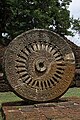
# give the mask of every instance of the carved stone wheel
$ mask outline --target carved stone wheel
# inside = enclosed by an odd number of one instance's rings
[[[10,85],[11,85],[15,92],[24,99],[28,99],[36,101],[46,101],[58,98],[59,97],[67,90],[72,80],[74,75],[75,65],[75,60],[74,55],[71,49],[64,39],[63,39],[58,35],[50,31],[41,29],[35,29],[26,32],[15,38],[9,45],[5,53],[5,72]]]

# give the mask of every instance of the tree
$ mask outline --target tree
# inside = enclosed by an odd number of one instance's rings
[[[73,19],[70,18],[70,10],[69,12],[68,8],[70,4],[71,0],[6,0],[3,2],[4,0],[2,0],[2,3],[7,9],[5,9],[6,13],[4,12],[5,15],[8,14],[8,19],[7,17],[5,18],[1,16],[3,20],[4,18],[5,20],[3,22],[4,26],[1,25],[1,28],[5,30],[1,30],[1,35],[3,31],[4,32],[7,33],[7,38],[9,42],[15,37],[21,33],[27,30],[35,28],[42,28],[49,29],[61,35],[61,36],[68,35],[72,35],[72,33],[69,29],[73,23]],[[3,38],[0,35],[1,39]],[[1,8],[1,12],[3,11]],[[3,8],[2,5],[1,7]],[[8,11],[10,12],[7,12]]]
[[[73,21],[73,24],[72,29],[75,30],[80,36],[80,19],[79,18],[77,19],[73,19],[72,23]]]
[[[10,7],[10,6],[7,2],[6,0],[0,0],[0,41],[1,43],[4,42],[4,38],[5,39],[2,35],[2,33],[6,33],[7,31],[6,30],[6,26],[7,22],[9,22],[11,12]],[[6,39],[7,39],[7,38],[6,37]]]

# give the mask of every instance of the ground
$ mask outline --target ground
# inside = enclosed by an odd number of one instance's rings
[[[6,116],[6,120],[80,120],[80,88],[70,88],[65,95],[60,98],[59,101],[55,102],[53,102],[53,101],[49,103],[50,102],[44,103],[36,103],[24,102],[19,98],[12,93],[11,92],[9,93],[4,93],[6,94],[2,93],[0,94],[0,98],[2,105],[3,112]],[[17,101],[18,101],[20,102],[15,102]],[[12,102],[13,100],[14,102]],[[6,102],[8,103],[5,103]],[[3,104],[4,103],[6,104]]]

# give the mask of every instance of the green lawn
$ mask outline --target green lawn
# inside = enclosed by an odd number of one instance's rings
[[[0,92],[0,105],[1,107],[1,103],[8,102],[21,101],[22,99],[16,96],[14,93],[10,92]],[[61,97],[80,97],[80,88],[69,88],[69,90]],[[0,114],[0,120],[2,120],[1,115],[1,111]]]
[[[19,101],[22,100],[18,97],[12,92],[0,92],[0,103],[9,102]]]
[[[23,100],[18,97],[12,92],[0,92],[0,109],[1,107],[1,103],[10,102],[20,101]],[[1,114],[1,110],[0,113],[0,120],[3,120]]]
[[[67,92],[62,96],[64,97],[80,97],[80,88],[69,88]]]

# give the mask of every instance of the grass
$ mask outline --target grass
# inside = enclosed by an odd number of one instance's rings
[[[0,92],[0,109],[1,107],[1,103],[10,102],[21,101],[22,99],[18,97],[12,92]],[[1,109],[0,112],[0,120],[3,120],[1,113]]]
[[[11,102],[12,102],[18,101],[23,100],[21,99],[12,92],[0,92],[0,103]]]
[[[21,101],[22,99],[16,96],[14,93],[10,92],[0,92],[0,105],[1,107],[1,103],[10,102]],[[80,97],[80,88],[69,88],[69,90],[62,96],[65,97]],[[1,113],[0,111],[0,120],[2,120]]]
[[[67,92],[62,96],[64,97],[80,97],[80,88],[69,88]]]

